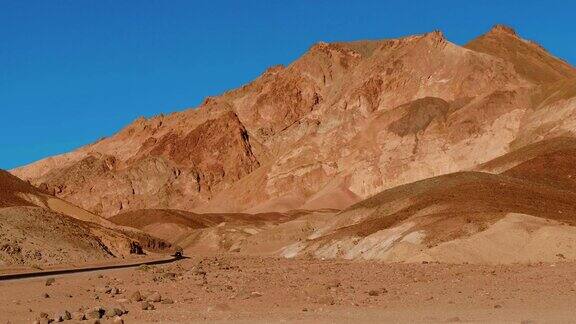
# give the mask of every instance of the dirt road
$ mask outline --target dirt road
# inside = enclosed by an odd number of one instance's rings
[[[32,271],[9,271],[6,273],[0,273],[0,282],[4,282],[37,278],[52,277],[82,273],[97,272],[101,272],[109,270],[128,268],[132,268],[142,266],[160,265],[182,260],[181,258],[171,257],[162,257],[164,258],[145,259],[135,262],[118,263],[110,264],[103,264],[91,266],[74,268],[57,268],[48,270]]]

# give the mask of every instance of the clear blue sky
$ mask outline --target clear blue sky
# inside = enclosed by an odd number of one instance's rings
[[[574,25],[575,1],[419,1],[269,0],[256,1],[242,0],[181,1],[123,0],[0,0],[0,153],[0,168],[8,169],[51,155],[68,151],[114,133],[139,116],[148,116],[180,110],[198,105],[205,96],[215,95],[248,82],[272,65],[291,63],[317,41],[329,41],[389,38],[441,29],[451,41],[461,44],[488,30],[495,22],[512,25],[523,37],[535,40],[557,55],[576,65],[576,29]]]

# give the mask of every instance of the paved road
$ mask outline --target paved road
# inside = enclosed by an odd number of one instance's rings
[[[83,268],[60,269],[56,270],[49,270],[33,272],[28,272],[9,274],[0,275],[0,282],[12,281],[19,280],[44,277],[70,274],[92,272],[125,268],[137,267],[143,265],[156,265],[170,263],[183,259],[184,258],[171,257],[166,259],[158,259],[126,264],[103,265],[91,267]]]

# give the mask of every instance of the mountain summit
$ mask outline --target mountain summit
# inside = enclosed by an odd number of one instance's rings
[[[486,53],[503,59],[513,64],[517,72],[527,79],[534,83],[539,84],[557,82],[567,78],[572,78],[576,77],[576,69],[567,63],[553,56],[535,42],[525,40],[519,37],[514,29],[510,27],[502,25],[496,25],[487,33],[468,43],[465,47],[475,51]]]

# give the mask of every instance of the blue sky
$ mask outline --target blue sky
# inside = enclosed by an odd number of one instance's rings
[[[524,37],[538,42],[554,54],[576,65],[576,33],[573,16],[576,11],[576,1],[410,1],[268,0],[257,1],[243,0],[180,1],[128,0],[0,0],[0,110],[2,117],[0,127],[0,168],[8,169],[52,155],[68,151],[114,133],[139,116],[148,116],[180,110],[198,105],[204,97],[237,87],[255,78],[269,66],[289,63],[297,58],[315,42],[389,38],[441,29],[452,42],[462,44],[485,32],[496,22],[511,25]]]

